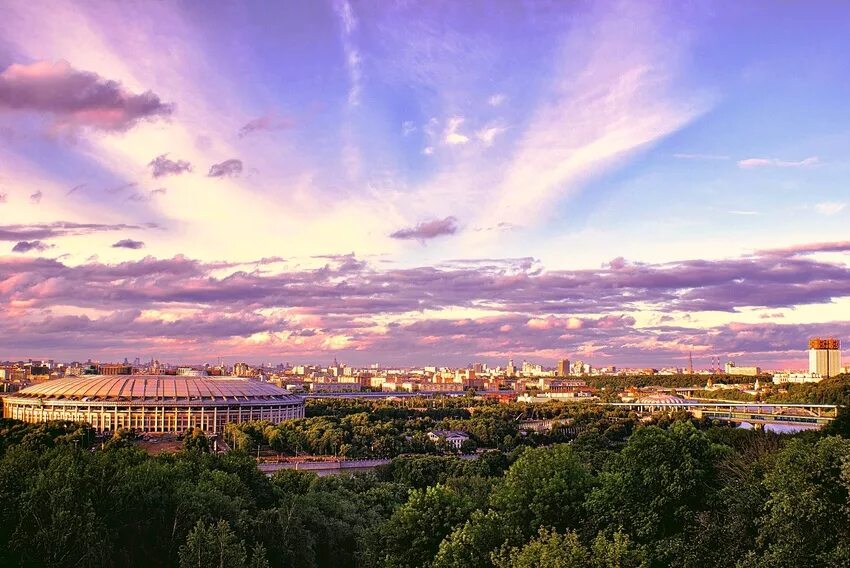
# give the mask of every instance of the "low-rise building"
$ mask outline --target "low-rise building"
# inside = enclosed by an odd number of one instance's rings
[[[422,385],[422,389],[431,392],[464,392],[464,387],[463,383],[447,382],[430,382]]]
[[[320,392],[360,392],[362,389],[359,383],[334,382],[316,382],[308,383],[311,392],[315,393]]]
[[[132,375],[132,367],[129,365],[120,364],[104,363],[96,366],[97,374],[106,376],[127,375]]]
[[[436,442],[443,441],[452,447],[459,450],[464,443],[470,439],[469,435],[461,431],[455,430],[435,430],[428,433],[429,439],[436,443]]]
[[[823,377],[817,374],[811,373],[775,373],[771,381],[775,384],[798,383],[816,383],[822,381]]]
[[[598,399],[595,388],[588,387],[582,388],[573,388],[569,390],[555,391],[544,391],[533,394],[524,394],[517,397],[517,402],[541,403],[554,400],[574,402],[575,401],[589,401]]]

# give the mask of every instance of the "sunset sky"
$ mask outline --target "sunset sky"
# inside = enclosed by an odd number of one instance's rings
[[[54,2],[6,0],[0,11],[0,358],[202,361],[224,360],[454,365],[528,359],[552,366],[562,356],[600,366],[684,366],[692,349],[696,367],[708,367],[712,357],[771,368],[804,367],[806,339],[820,333],[850,340],[850,5],[842,2],[507,2],[320,1],[310,2]]]

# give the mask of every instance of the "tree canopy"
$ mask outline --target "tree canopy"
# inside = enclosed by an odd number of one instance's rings
[[[101,440],[86,425],[61,422],[33,425],[10,420],[0,420],[0,565],[31,567],[234,566],[239,567],[330,568],[522,568],[534,566],[596,568],[678,567],[778,568],[796,566],[830,567],[850,565],[850,450],[846,415],[822,431],[779,436],[762,431],[748,431],[679,415],[659,416],[644,422],[627,413],[556,404],[535,408],[489,405],[415,409],[348,402],[316,405],[307,419],[276,424],[256,422],[229,427],[223,437],[231,451],[215,454],[213,441],[199,430],[186,431],[180,451],[152,455],[144,451],[137,436],[124,430]],[[389,463],[366,473],[321,477],[304,471],[282,470],[268,477],[257,469],[256,446],[290,448],[293,443],[353,455],[375,446],[396,456]],[[397,456],[384,442],[414,448],[413,436],[437,424],[460,426],[491,448],[465,458],[419,445],[420,452]],[[568,437],[523,435],[516,427],[518,417],[559,419],[577,428]]]

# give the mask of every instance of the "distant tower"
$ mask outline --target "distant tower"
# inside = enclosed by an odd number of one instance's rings
[[[693,365],[692,350],[689,353],[689,358],[688,373],[691,375],[695,374],[694,373]]]
[[[814,338],[809,340],[809,369],[810,373],[817,374],[823,377],[832,377],[841,373],[840,340],[833,338],[824,339],[818,338]]]
[[[558,361],[557,366],[557,376],[562,377],[567,377],[570,373],[570,361],[567,359],[563,359]]]

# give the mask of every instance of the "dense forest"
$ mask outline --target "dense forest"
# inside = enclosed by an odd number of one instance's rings
[[[307,401],[305,420],[288,420],[279,424],[262,421],[228,425],[224,438],[233,448],[247,452],[260,448],[285,456],[303,455],[332,456],[349,459],[368,458],[390,458],[405,454],[453,453],[452,449],[443,444],[430,440],[427,435],[431,430],[457,430],[465,432],[470,438],[461,449],[464,454],[479,449],[499,449],[507,452],[519,446],[538,446],[570,441],[576,433],[590,427],[608,431],[613,440],[624,441],[638,420],[637,414],[624,409],[603,408],[595,405],[557,402],[542,405],[522,403],[502,404],[466,398],[429,399],[422,397],[399,402],[340,399]],[[520,427],[523,420],[554,420],[553,429],[546,431],[525,431]]]
[[[259,472],[251,454],[238,448],[225,454],[211,454],[209,440],[199,431],[187,432],[182,451],[150,456],[123,432],[101,441],[85,425],[66,423],[30,425],[5,419],[0,427],[0,566],[87,566],[464,567],[470,568],[715,566],[744,567],[850,566],[850,421],[845,413],[825,431],[783,436],[688,420],[685,416],[659,417],[646,423],[594,410],[576,409],[574,417],[560,404],[532,410],[538,416],[562,418],[585,426],[567,443],[500,431],[516,417],[512,406],[402,408],[350,401],[311,406],[308,418],[278,425],[248,424],[237,431],[266,440],[276,432],[327,432],[316,420],[331,423],[340,443],[363,450],[377,439],[402,440],[409,421],[454,422],[493,439],[494,450],[480,450],[478,460],[440,454],[441,448],[420,448],[429,455],[401,455],[371,473],[323,477],[286,469],[269,478]]]

